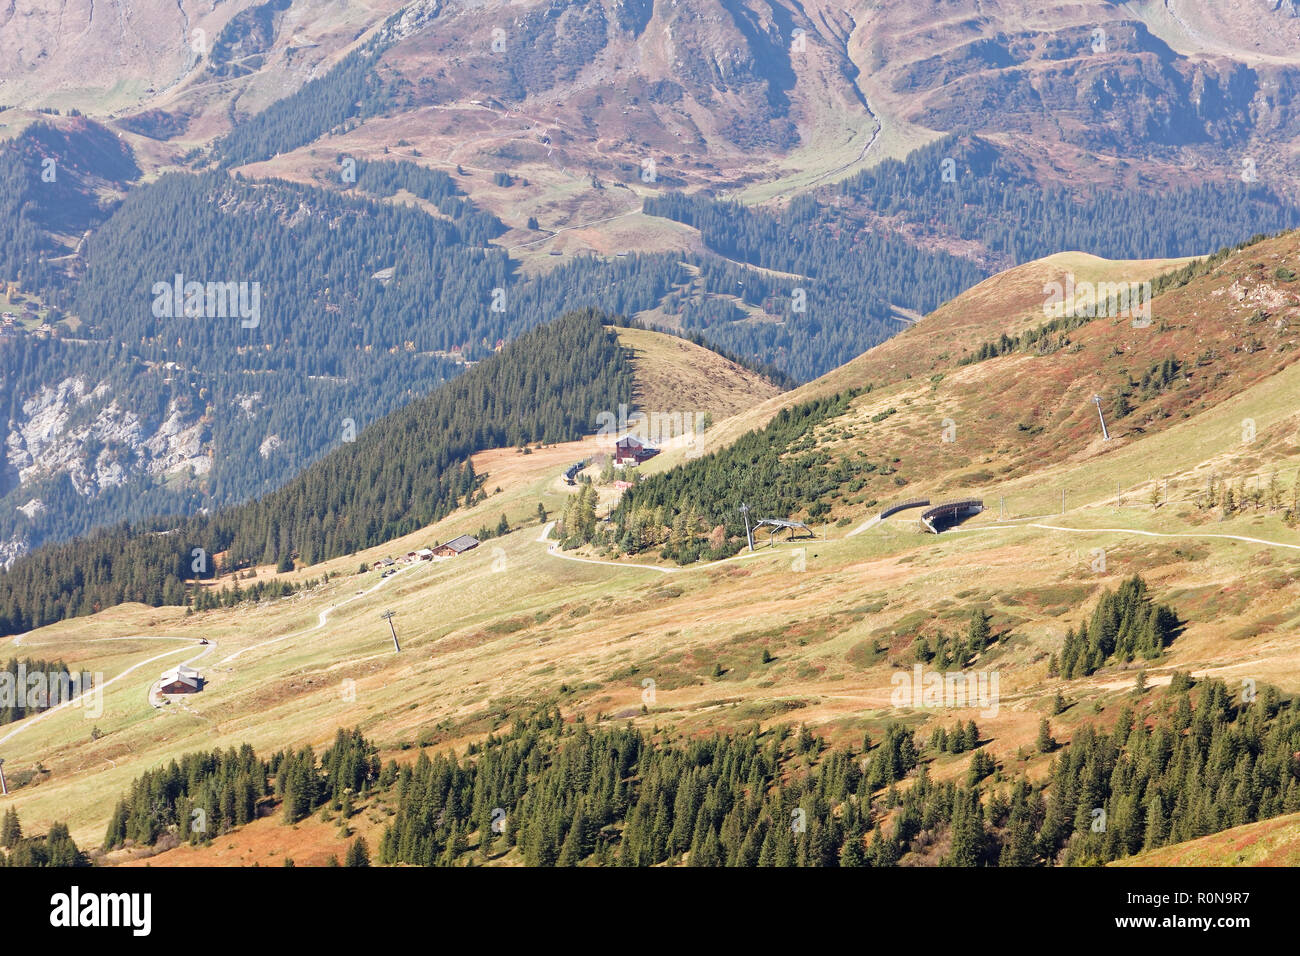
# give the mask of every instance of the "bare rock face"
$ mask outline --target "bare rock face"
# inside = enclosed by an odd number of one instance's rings
[[[259,446],[259,455],[264,459],[268,458],[281,447],[283,443],[279,435],[273,434],[268,436]]]
[[[15,509],[24,514],[29,518],[32,518],[46,510],[43,502],[39,499],[34,498]]]
[[[16,560],[28,552],[29,548],[25,540],[20,536],[16,535],[7,541],[0,541],[0,568],[8,568]]]
[[[22,405],[22,416],[12,423],[4,443],[8,467],[17,473],[19,485],[61,474],[67,475],[77,493],[89,498],[144,474],[157,479],[182,471],[193,477],[209,473],[212,463],[211,447],[204,440],[206,429],[201,421],[187,421],[173,405],[157,428],[149,429],[134,411],[122,408],[111,396],[106,383],[89,390],[82,379],[68,378],[53,387],[46,387]]]
[[[144,469],[152,476],[159,477],[187,469],[195,476],[205,475],[210,471],[212,464],[211,451],[204,446],[205,426],[200,422],[186,422],[180,412],[174,406],[169,409],[169,415],[157,432],[142,444],[149,457]]]

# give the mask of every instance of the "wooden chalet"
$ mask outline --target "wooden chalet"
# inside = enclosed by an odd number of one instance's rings
[[[439,557],[453,557],[477,547],[480,542],[474,537],[467,535],[462,535],[432,549],[432,555]]]
[[[634,465],[639,464],[658,454],[658,450],[648,446],[634,437],[629,435],[621,439],[616,443],[614,453],[614,466]]]
[[[162,674],[160,685],[160,693],[167,695],[197,693],[202,689],[204,681],[199,672],[184,665],[179,666]]]

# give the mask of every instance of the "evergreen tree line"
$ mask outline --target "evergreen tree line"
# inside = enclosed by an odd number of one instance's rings
[[[824,373],[898,331],[891,304],[925,313],[997,270],[1067,249],[1079,249],[1110,258],[1150,258],[1194,255],[1239,243],[1261,231],[1276,232],[1300,226],[1300,211],[1263,186],[1232,181],[1153,193],[1095,190],[1085,195],[1029,182],[992,146],[979,138],[954,135],[853,176],[823,195],[804,195],[778,214],[675,192],[646,199],[644,211],[696,227],[713,256],[697,256],[691,261],[700,271],[700,291],[675,293],[664,303],[688,329],[704,332],[709,341],[775,363],[803,380]],[[1019,336],[985,344],[969,362],[1030,346],[1045,353],[1068,344],[1068,332],[1088,320],[1069,316]],[[880,218],[901,219],[908,229],[980,242],[988,252],[985,264],[920,249],[914,240],[881,228]],[[751,323],[733,302],[715,296],[729,296],[783,318],[780,323]],[[1157,284],[1157,291],[1189,280],[1184,271]],[[794,274],[787,278],[752,272],[747,265]],[[944,160],[954,160],[955,180],[946,181]],[[1134,228],[1133,223],[1160,223],[1160,229]]]
[[[753,356],[730,351],[724,346],[711,341],[700,332],[687,329],[675,329],[649,323],[620,314],[611,317],[611,322],[617,326],[655,331],[676,336],[711,351],[732,362],[757,373],[782,390],[790,390],[798,385],[799,381],[778,367]]]
[[[10,806],[0,823],[0,867],[30,868],[37,867],[82,867],[90,865],[89,861],[76,845],[71,836],[65,823],[52,824],[48,833],[44,835],[25,837],[16,810]]]
[[[1034,328],[1013,335],[1001,334],[997,340],[986,341],[973,353],[963,356],[959,361],[959,365],[967,365],[1017,352],[1033,352],[1037,354],[1049,354],[1067,347],[1071,344],[1068,333],[1093,321],[1094,317],[1084,314],[1058,316]],[[1230,246],[1221,247],[1210,255],[1192,262],[1181,268],[1152,278],[1152,298],[1186,285],[1198,277],[1210,274],[1220,267],[1229,256],[1271,237],[1264,234],[1253,234],[1250,238]]]
[[[376,196],[388,198],[403,190],[423,199],[437,204],[446,199],[461,196],[461,192],[450,175],[440,170],[425,168],[407,160],[374,160],[356,159],[355,163],[356,183],[358,187]],[[338,161],[342,163],[345,158],[341,154]]]
[[[392,102],[373,70],[385,44],[372,39],[364,47],[349,54],[323,76],[310,80],[291,95],[274,102],[260,112],[235,124],[231,131],[212,145],[212,158],[223,168],[240,166],[294,150],[333,132],[344,130],[348,123],[376,113]]]
[[[180,604],[189,599],[183,584],[195,578],[191,554],[198,547],[210,555],[225,552],[226,571],[264,562],[284,566],[293,558],[307,565],[372,546],[424,527],[449,513],[479,487],[468,458],[482,449],[573,440],[590,431],[600,412],[632,402],[631,359],[598,313],[590,310],[563,316],[550,325],[521,336],[500,352],[432,393],[386,417],[311,466],[286,486],[262,498],[212,514],[178,519],[154,519],[97,531],[78,541],[48,545],[21,558],[0,575],[0,633],[16,633],[127,601]]]
[[[259,759],[250,746],[187,754],[137,778],[115,807],[106,831],[104,849],[109,850],[128,844],[152,846],[167,832],[183,842],[201,843],[257,818],[259,804],[272,795],[281,802],[284,823],[297,823],[325,804],[338,809],[344,800],[363,795],[378,782],[379,768],[374,746],[356,730],[338,730],[333,744],[318,759],[310,747],[276,753],[268,760]]]
[[[893,304],[925,313],[986,277],[984,270],[967,259],[921,249],[901,239],[869,233],[851,239],[825,221],[823,207],[809,197],[801,197],[779,214],[679,193],[646,198],[643,211],[697,228],[707,248],[716,255],[695,255],[690,261],[700,273],[700,289],[688,297],[678,296],[667,304],[681,311],[685,327],[724,347],[778,366],[800,380],[811,379],[838,366],[896,333],[902,327],[893,316]],[[780,316],[781,322],[748,323],[746,313],[705,297],[734,296],[747,305]],[[754,270],[751,266],[795,274],[783,278]]]
[[[589,728],[582,720],[565,727],[556,713],[524,721],[464,756],[442,754],[390,772],[398,810],[379,846],[379,862],[453,866],[493,859],[512,849],[528,865],[858,866],[917,864],[1033,866],[1106,862],[1300,809],[1300,771],[1292,755],[1300,748],[1300,712],[1270,689],[1253,702],[1234,705],[1224,683],[1212,680],[1193,690],[1186,676],[1148,723],[1126,706],[1109,732],[1084,724],[1054,756],[1046,782],[1035,783],[1001,769],[970,722],[936,733],[925,748],[903,724],[890,724],[881,742],[829,749],[805,730],[792,736],[789,729],[670,742],[629,728]],[[964,778],[940,783],[931,776],[932,760],[966,753],[972,753]]]
[[[1068,315],[1051,319],[1035,328],[1011,335],[1002,332],[998,339],[982,343],[977,350],[962,357],[958,365],[968,365],[1018,352],[1029,351],[1042,355],[1050,354],[1068,347],[1071,343],[1068,333],[1092,321],[1091,317],[1084,315]]]
[[[422,754],[412,766],[379,765],[374,749],[357,731],[341,732],[319,765],[309,750],[280,753],[262,764],[247,749],[192,756],[140,778],[114,812],[105,847],[154,842],[167,830],[197,841],[237,825],[249,788],[265,797],[271,776],[288,824],[323,806],[342,811],[367,794],[395,810],[378,846],[378,862],[432,866],[487,862],[512,852],[527,865],[877,866],[929,864],[1026,866],[1100,863],[1300,810],[1300,710],[1268,687],[1255,699],[1234,702],[1226,684],[1213,680],[1196,685],[1183,673],[1145,716],[1125,705],[1109,730],[1085,722],[1065,745],[1056,745],[1044,719],[1039,750],[1055,751],[1046,780],[1035,782],[999,767],[972,721],[936,728],[925,747],[903,723],[889,723],[879,741],[831,748],[805,726],[679,740],[626,727],[565,723],[557,710],[543,710],[459,754]],[[931,774],[933,762],[971,754],[965,777],[938,783]],[[199,808],[218,829],[197,833],[183,821]],[[349,851],[353,866],[369,863],[364,845]]]
[[[833,190],[848,206],[826,214],[832,222],[853,222],[856,204],[876,215],[900,220],[933,235],[979,241],[991,254],[1000,269],[1067,250],[1078,250],[1113,259],[1171,258],[1199,255],[1236,244],[1261,232],[1274,233],[1300,227],[1300,210],[1263,185],[1242,182],[1239,178],[1159,191],[1096,188],[1077,194],[1064,187],[1045,186],[1026,177],[998,147],[976,135],[950,134],[897,160],[886,160],[839,183]]]
[[[1067,679],[1090,675],[1112,659],[1127,663],[1138,657],[1148,660],[1156,660],[1181,631],[1181,622],[1171,606],[1154,602],[1151,598],[1144,580],[1137,574],[1121,583],[1117,590],[1104,592],[1087,624],[1068,629],[1059,659],[1054,655],[1050,662],[1049,672]]]
[[[381,198],[390,198],[402,190],[434,204],[442,215],[456,222],[464,235],[477,245],[484,245],[505,231],[504,223],[489,213],[481,212],[466,199],[452,177],[443,171],[425,168],[407,160],[371,160],[355,159],[356,186],[368,193]],[[339,156],[340,164],[345,157]]]
[[[612,514],[614,530],[600,532],[591,524],[589,540],[612,545],[629,554],[660,546],[664,558],[688,564],[700,558],[713,560],[736,553],[744,544],[745,521],[737,509],[742,502],[751,506],[750,525],[762,518],[818,517],[830,509],[825,496],[875,469],[863,460],[833,459],[828,452],[816,448],[809,439],[815,426],[844,414],[857,389],[781,410],[765,427],[747,433],[731,445],[666,472],[647,477],[626,490]],[[725,530],[721,541],[701,542],[700,537],[719,525]],[[609,534],[608,543],[599,534]]]
[[[293,583],[282,580],[257,581],[250,586],[242,586],[237,578],[233,585],[224,587],[219,591],[209,587],[190,587],[189,603],[192,611],[201,611],[224,607],[229,608],[245,602],[257,602],[282,598],[293,594],[300,590],[310,590],[321,582],[316,579],[311,579],[296,587]],[[172,604],[185,603],[184,586],[178,577],[174,583],[168,581],[169,587],[165,587],[164,603]],[[291,570],[292,559],[281,563],[277,570],[284,571]],[[219,562],[213,571],[214,577],[220,574],[220,566]],[[177,600],[167,600],[174,596]]]

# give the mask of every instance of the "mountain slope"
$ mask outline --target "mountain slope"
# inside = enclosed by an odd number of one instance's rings
[[[1039,325],[1043,276],[1065,264],[1093,277],[1148,274],[1154,264],[1111,264],[1070,256],[1017,269],[1004,282],[1005,308],[996,281],[859,359],[818,388],[867,385],[866,368],[881,382],[810,433],[811,453],[898,467],[881,480],[901,499],[914,491],[892,483],[899,474],[921,489],[979,492],[991,505],[1002,492],[1023,520],[1000,520],[997,508],[939,536],[917,533],[909,511],[850,535],[835,517],[866,518],[879,510],[854,496],[886,497],[871,487],[845,492],[815,524],[818,538],[771,543],[722,563],[649,567],[608,552],[563,550],[546,534],[574,500],[560,476],[572,462],[611,451],[609,435],[534,450],[490,449],[473,457],[487,494],[400,539],[280,575],[263,565],[258,576],[307,585],[293,597],[195,612],[127,605],[27,633],[18,645],[114,676],[168,647],[190,655],[199,636],[218,643],[201,663],[211,684],[183,710],[144,705],[148,672],[129,674],[107,688],[99,738],[87,739],[80,714],[59,712],[3,741],[16,774],[40,761],[50,775],[15,792],[25,824],[68,818],[79,841],[100,839],[110,806],[140,773],[184,751],[247,742],[259,751],[328,742],[336,728],[363,723],[386,761],[482,744],[540,706],[559,706],[568,721],[582,715],[595,730],[604,718],[679,738],[740,737],[756,728],[798,775],[843,759],[876,761],[904,731],[915,733],[918,762],[897,787],[922,799],[921,780],[970,792],[974,754],[939,748],[931,735],[976,720],[979,747],[1003,775],[977,783],[987,804],[1008,797],[1004,782],[1021,774],[1050,807],[1058,800],[1062,755],[1102,746],[1129,707],[1142,731],[1175,713],[1187,672],[1194,676],[1193,709],[1233,716],[1238,734],[1262,721],[1238,689],[1258,686],[1260,707],[1269,711],[1300,690],[1294,641],[1300,544],[1286,516],[1300,462],[1293,363],[1266,375],[1240,364],[1216,386],[1223,400],[1130,433],[1102,455],[1064,455],[1051,428],[1023,436],[1029,450],[1042,443],[1041,468],[961,485],[981,463],[964,463],[966,428],[930,475],[909,464],[929,444],[902,439],[894,423],[929,389],[932,365],[974,377],[949,394],[971,411],[1003,406],[1018,364],[1062,356],[1013,353],[957,366],[984,341]],[[1137,333],[1173,335],[1236,284],[1247,302],[1265,285],[1253,263],[1290,263],[1295,236],[1284,236],[1230,253],[1168,285],[1152,311],[1171,325],[1164,333],[1095,318],[1069,332],[1092,335],[1083,352],[1108,377],[1111,344]],[[1108,660],[1093,673],[1066,679],[1053,669],[1072,630],[1136,573],[1155,602],[1173,608],[1182,627],[1158,656]],[[1282,502],[1208,511],[1190,499],[1113,501],[1116,468],[1144,480],[1151,463],[1191,470],[1224,451],[1221,474],[1227,483],[1273,464],[1283,472]],[[923,649],[950,654],[977,612],[987,613],[992,640],[953,673],[999,675],[996,695],[983,703],[921,706],[898,702],[898,679],[919,666],[942,669]],[[870,827],[911,863],[932,863],[952,853],[957,831],[941,813],[931,829],[895,831],[899,818],[877,787],[866,787]],[[1066,805],[1033,822],[1061,861],[1109,851],[1090,835],[1091,808]],[[455,560],[414,564],[390,578],[371,568],[383,558],[501,522],[509,529]],[[283,843],[269,826],[256,825],[231,843],[262,855],[287,845],[309,860],[328,834]],[[695,506],[721,515],[744,501],[744,487],[720,482]],[[1177,831],[1230,825],[1227,798],[1212,801],[1203,822],[1179,809]],[[1129,847],[1134,819],[1116,791],[1104,805]],[[1245,303],[1215,307],[1233,337],[1250,316]],[[1067,512],[1042,518],[1030,490],[1054,503],[1068,486]],[[1240,442],[1242,408],[1258,422],[1261,444]],[[1265,371],[1291,355],[1224,351],[1225,363],[1266,355]],[[671,470],[686,454],[671,448],[642,470]],[[404,651],[395,654],[380,612],[392,609]],[[1047,753],[1035,742],[1044,717],[1059,747]],[[988,834],[1005,843],[1012,832],[992,809]],[[887,402],[900,410],[874,423],[858,418]],[[155,858],[220,858],[202,847]],[[805,723],[816,747],[778,728]],[[704,435],[711,442],[737,427],[722,419]],[[1280,792],[1249,810],[1274,815]],[[810,803],[809,822],[835,816]],[[602,497],[616,488],[592,473]],[[801,402],[796,392],[768,405]],[[1154,735],[1128,746],[1158,746]]]
[[[360,431],[281,488],[248,503],[207,515],[145,521],[33,552],[0,575],[0,628],[12,633],[127,601],[174,604],[191,602],[218,567],[196,567],[189,557],[194,550],[220,558],[221,572],[264,563],[291,569],[296,560],[307,565],[399,537],[487,494],[469,459],[486,449],[571,440],[629,409],[691,415],[691,432],[700,427],[696,412],[720,413],[739,402],[738,393],[771,394],[777,389],[762,377],[688,342],[679,348],[661,334],[626,329],[627,345],[591,311],[571,314],[515,340],[502,351],[451,382]],[[732,396],[714,395],[701,410],[677,403],[708,391],[717,376],[732,377]],[[640,403],[673,400],[667,410]],[[96,555],[88,560],[71,558],[82,552]]]
[[[590,306],[698,334],[717,347],[807,380],[834,368],[994,271],[1065,246],[1117,258],[1185,255],[1297,223],[1283,147],[1292,125],[1290,67],[1248,54],[1243,22],[1231,16],[1215,27],[1229,50],[1198,58],[1106,5],[1087,3],[1045,15],[1010,4],[958,5],[928,25],[906,4],[799,7],[780,0],[566,3],[288,4],[275,0],[205,9],[111,5],[116,21],[74,7],[58,37],[43,12],[14,20],[16,101],[34,107],[45,89],[108,125],[72,116],[29,127],[6,174],[28,182],[43,159],[66,167],[57,189],[16,188],[8,201],[30,211],[0,218],[0,265],[29,312],[0,363],[9,398],[0,493],[1,560],[119,519],[219,508],[278,486],[334,446],[345,421],[366,423],[444,381],[502,341],[567,308]],[[265,293],[266,322],[256,331],[153,315],[154,284],[176,277],[254,285]],[[120,75],[112,90],[78,98],[68,59],[76,49]],[[100,57],[114,36],[146,22],[183,42],[166,52],[125,44]],[[752,185],[768,198],[812,194],[755,209],[711,202],[708,196]],[[9,109],[3,119],[13,132],[44,115]],[[1084,24],[1098,24],[1112,42],[1096,52]],[[202,54],[185,44],[185,30],[203,30]],[[923,142],[900,164],[877,160]],[[1242,151],[1251,152],[1253,175],[1237,167]],[[943,100],[961,89],[960,117]],[[1079,129],[1108,131],[1080,143]]]
[[[1114,865],[1136,867],[1197,866],[1282,866],[1293,867],[1300,863],[1300,816],[1289,814],[1265,821],[1236,827],[1191,841],[1145,852],[1119,862]]]

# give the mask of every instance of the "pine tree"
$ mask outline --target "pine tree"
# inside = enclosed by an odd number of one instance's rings
[[[17,814],[15,809],[11,806],[7,811],[0,826],[0,847],[7,849],[12,849],[22,837],[22,831]]]
[[[579,805],[575,810],[568,830],[556,861],[556,866],[569,867],[578,865],[583,858],[586,840],[586,818]]]
[[[1143,847],[1144,851],[1164,846],[1168,833],[1168,822],[1166,818],[1163,803],[1158,793],[1153,793],[1147,805],[1147,822]]]
[[[345,857],[344,867],[370,867],[370,860],[368,847],[364,837],[358,836],[349,844]]]
[[[863,835],[860,827],[856,826],[849,829],[839,855],[839,865],[843,868],[866,866],[866,856],[863,846]]]
[[[1040,753],[1049,753],[1056,748],[1056,742],[1052,736],[1049,720],[1045,717],[1040,720],[1036,747]]]
[[[967,639],[971,652],[977,654],[983,651],[988,645],[991,635],[990,617],[983,608],[978,608],[972,611],[968,630]]]

